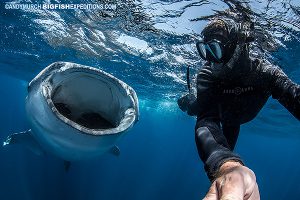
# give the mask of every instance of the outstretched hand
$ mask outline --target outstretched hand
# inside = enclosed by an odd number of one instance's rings
[[[219,171],[219,175],[217,179],[213,182],[207,194],[203,200],[260,200],[260,196],[258,186],[256,182],[256,178],[254,172],[250,169],[244,166],[237,162],[232,161],[228,161],[222,165]]]

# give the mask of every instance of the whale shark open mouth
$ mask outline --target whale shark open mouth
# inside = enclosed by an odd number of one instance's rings
[[[133,125],[137,120],[138,111],[137,98],[135,92],[128,85],[107,73],[97,69],[71,63],[60,63],[55,66],[58,70],[52,70],[52,72],[44,82],[44,87],[43,92],[46,99],[52,110],[60,119],[83,132],[95,135],[110,134],[118,133],[124,131]]]
[[[54,103],[55,106],[61,114],[73,121],[87,128],[96,129],[104,129],[116,127],[116,126],[111,123],[100,115],[99,113],[95,112],[84,112],[80,114],[79,117],[74,117],[78,115],[77,111],[78,112],[76,108],[70,108],[68,104],[64,103]]]
[[[52,100],[56,108],[61,114],[74,122],[87,128],[94,129],[104,129],[113,128],[117,127],[118,123],[117,119],[121,116],[116,116],[113,118],[109,117],[107,112],[104,111],[109,107],[113,110],[117,109],[116,107],[116,103],[111,103],[115,101],[113,101],[113,94],[108,85],[104,83],[93,77],[81,74],[72,78],[73,79],[66,80],[57,87],[55,89],[52,96]]]

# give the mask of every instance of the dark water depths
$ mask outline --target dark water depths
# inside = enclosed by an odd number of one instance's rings
[[[105,1],[117,4],[117,10],[101,12],[95,11],[71,10],[4,10],[4,4],[0,2],[0,95],[0,137],[3,142],[8,134],[26,130],[29,126],[26,120],[24,104],[28,82],[42,69],[54,61],[68,61],[98,67],[125,81],[135,89],[139,97],[141,118],[137,125],[118,143],[121,153],[120,157],[114,157],[108,153],[97,159],[73,163],[69,172],[65,174],[63,162],[53,156],[39,157],[19,146],[0,149],[0,199],[35,199],[112,200],[195,199],[201,199],[207,191],[209,184],[196,150],[194,142],[194,129],[195,119],[187,116],[176,107],[176,99],[186,92],[185,71],[187,65],[191,66],[191,74],[194,78],[202,63],[196,52],[195,43],[208,19],[216,15],[228,15],[224,10],[230,8],[236,13],[245,13],[255,22],[257,39],[253,46],[255,52],[281,66],[291,79],[300,84],[300,16],[300,4],[298,0],[291,1],[245,1],[241,4],[236,1]],[[300,124],[275,100],[270,100],[256,119],[242,127],[236,151],[242,156],[246,164],[256,173],[262,199],[299,199],[300,193],[300,130]],[[54,1],[50,3],[93,3],[98,1]],[[32,1],[23,2],[40,3],[49,1]]]

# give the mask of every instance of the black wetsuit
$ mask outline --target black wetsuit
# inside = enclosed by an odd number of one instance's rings
[[[188,105],[187,111],[189,115],[197,115],[197,121],[195,129],[196,143],[200,157],[204,163],[207,174],[211,181],[214,179],[219,168],[223,163],[229,160],[236,160],[242,163],[241,158],[232,152],[235,146],[239,132],[240,125],[253,119],[262,108],[270,96],[276,99],[298,119],[300,120],[300,86],[292,82],[280,68],[269,63],[267,61],[247,59],[233,69],[220,71],[216,70],[210,65],[204,66],[200,71],[197,77],[197,97],[196,101],[190,101]]]

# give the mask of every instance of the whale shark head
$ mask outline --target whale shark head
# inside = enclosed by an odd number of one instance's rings
[[[29,86],[29,90],[42,84],[43,90],[43,94],[52,110],[58,117],[66,123],[83,132],[89,134],[97,135],[106,134],[114,134],[123,131],[134,122],[138,120],[137,109],[138,108],[136,94],[128,85],[109,74],[98,69],[84,66],[77,64],[65,62],[59,62],[51,65],[40,73],[37,77],[30,82]]]
[[[138,100],[135,91],[125,83],[113,76],[99,69],[68,62],[57,62],[48,66],[42,71],[29,83],[28,90],[28,94],[26,98],[26,112],[32,129],[31,134],[42,148],[66,160],[77,160],[97,156],[107,151],[112,148],[119,137],[133,126],[138,120],[139,115],[138,104]]]

